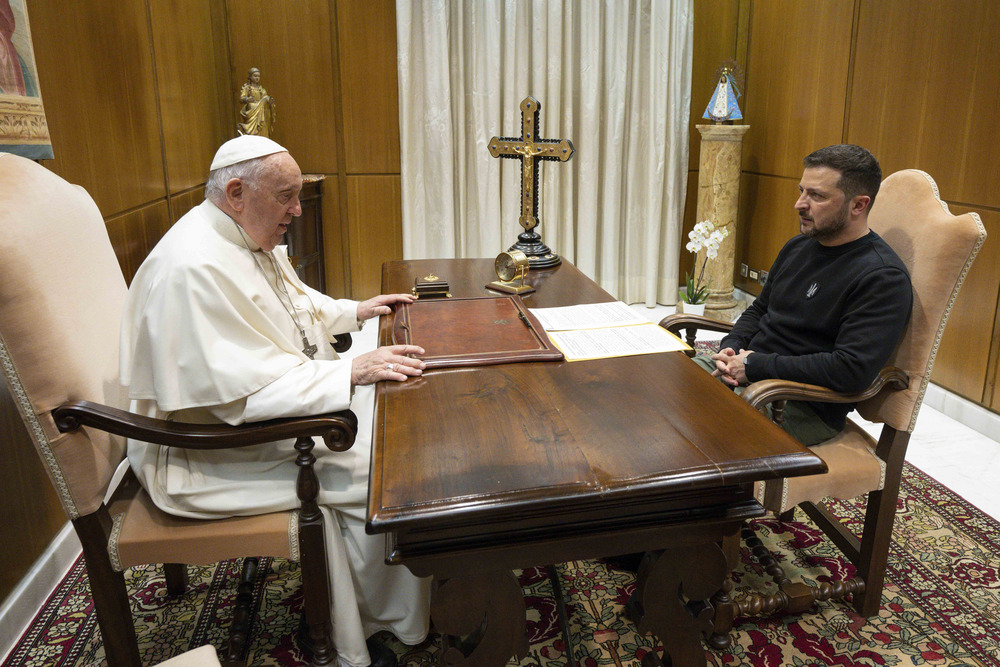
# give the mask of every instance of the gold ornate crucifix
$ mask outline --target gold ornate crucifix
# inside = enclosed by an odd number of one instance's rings
[[[540,103],[530,96],[523,100],[520,106],[522,117],[522,137],[494,137],[490,140],[489,149],[492,157],[521,159],[521,214],[519,222],[525,231],[518,235],[518,241],[509,250],[520,249],[527,255],[532,268],[545,268],[557,265],[562,261],[541,240],[540,235],[534,230],[539,225],[538,214],[539,171],[536,165],[541,160],[560,161],[565,162],[571,158],[575,150],[570,140],[546,139],[537,138]]]

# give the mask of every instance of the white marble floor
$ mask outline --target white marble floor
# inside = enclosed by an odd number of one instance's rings
[[[925,403],[919,413],[906,455],[907,461],[994,518],[1000,521],[1000,443],[974,430],[930,406]]]
[[[1000,416],[972,404],[932,385],[922,406],[907,451],[906,460],[994,518],[1000,520],[1000,443],[995,438],[1000,431]],[[672,306],[659,306],[651,309],[637,303],[631,307],[655,323],[675,310]],[[850,417],[877,436],[882,425],[865,422],[855,413]],[[706,338],[713,334],[706,332]]]

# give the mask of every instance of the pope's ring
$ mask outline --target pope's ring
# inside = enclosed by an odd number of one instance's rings
[[[391,363],[390,362],[387,366],[387,370],[390,372],[394,372],[395,368],[395,364]]]

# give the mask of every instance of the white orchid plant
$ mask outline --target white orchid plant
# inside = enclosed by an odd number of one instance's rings
[[[686,289],[682,296],[684,302],[692,304],[701,304],[707,300],[710,287],[710,283],[703,282],[706,267],[709,260],[717,257],[721,241],[728,236],[729,232],[728,228],[717,228],[709,219],[697,223],[689,234],[689,242],[685,245],[688,251],[696,254],[703,250],[705,254],[700,268],[697,272],[697,280],[694,279],[690,273],[686,273]],[[697,270],[697,258],[694,266]]]

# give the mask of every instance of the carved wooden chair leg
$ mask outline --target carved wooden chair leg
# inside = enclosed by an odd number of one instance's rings
[[[186,591],[189,582],[188,578],[187,567],[185,564],[171,563],[163,563],[166,587],[168,595],[175,596],[183,595]]]
[[[693,326],[691,327],[684,328],[685,341],[692,349],[696,347],[695,346],[698,328]]]
[[[222,660],[225,665],[231,665],[235,666],[243,664],[254,616],[256,611],[253,607],[253,591],[259,562],[257,558],[245,558],[243,563],[240,580],[238,587],[226,650]]]
[[[864,591],[853,596],[854,605],[859,614],[867,618],[875,615],[880,607],[885,574],[902,474],[903,464],[909,439],[909,433],[885,427],[877,445],[877,454],[886,461],[886,478],[883,490],[870,492],[868,500],[863,537],[860,544],[860,552],[857,560],[859,577],[866,583]]]
[[[108,555],[107,546],[112,521],[105,507],[96,512],[73,520],[74,527],[80,537],[92,596],[104,645],[107,662],[110,667],[141,667],[136,634],[123,573],[114,571]]]
[[[771,417],[772,421],[780,426],[784,420],[784,412],[786,404],[786,400],[775,400],[770,405]]]
[[[858,569],[858,576],[863,582],[863,590],[853,594],[853,605],[858,613],[866,618],[876,615],[881,604],[884,580],[892,534],[892,521],[885,516],[896,511],[899,484],[886,485],[886,490],[869,493],[867,513]],[[868,526],[877,525],[884,530],[878,531]]]
[[[319,483],[313,467],[315,457],[312,452],[314,444],[312,437],[297,438],[295,448],[298,453],[296,463],[299,468],[296,491],[301,505],[299,520],[299,536],[303,590],[304,613],[309,629],[313,652],[312,665],[333,665],[337,657],[332,641],[331,607],[329,574],[326,562],[319,562],[314,558],[306,558],[306,554],[325,553],[323,518],[316,500],[319,490]]]

